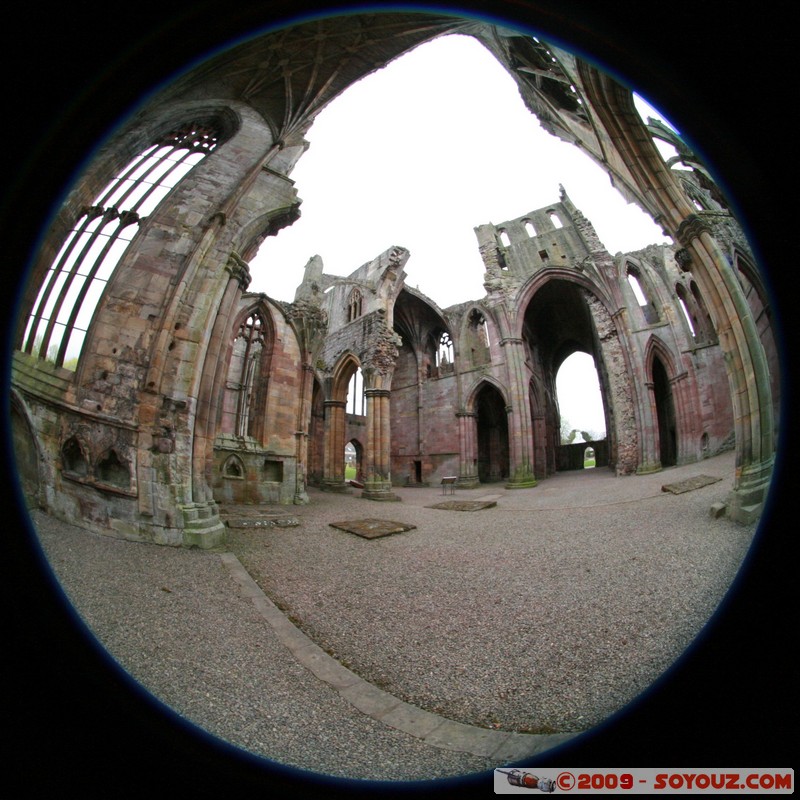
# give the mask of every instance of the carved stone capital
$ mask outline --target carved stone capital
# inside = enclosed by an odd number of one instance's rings
[[[699,215],[691,214],[679,225],[676,235],[679,243],[685,246],[695,239],[699,238],[704,233],[711,233],[711,229],[705,221]]]
[[[250,283],[251,277],[248,264],[236,253],[232,251],[229,256],[227,264],[225,266],[225,270],[230,274],[231,278],[238,281],[242,291],[246,290]]]

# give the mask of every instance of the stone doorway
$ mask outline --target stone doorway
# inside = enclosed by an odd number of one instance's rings
[[[654,393],[656,405],[659,442],[660,463],[662,467],[675,466],[677,462],[677,440],[676,423],[674,403],[670,384],[666,369],[658,357],[654,357],[652,370]]]
[[[506,480],[509,475],[509,452],[507,411],[503,397],[495,387],[487,384],[479,392],[476,398],[478,437],[478,476],[481,484]]]

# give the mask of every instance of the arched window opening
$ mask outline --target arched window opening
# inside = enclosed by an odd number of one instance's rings
[[[533,238],[537,235],[536,230],[533,224],[530,220],[525,220],[524,223],[525,230],[529,237]]]
[[[650,294],[646,289],[641,274],[637,268],[629,264],[626,270],[628,283],[631,288],[647,324],[656,324],[659,320],[659,315],[655,304],[652,300]]]
[[[260,387],[261,363],[265,342],[265,323],[259,312],[252,312],[241,324],[234,340],[231,368],[229,372],[230,384],[234,390],[238,391],[235,430],[236,435],[241,438],[254,435],[255,417],[252,412],[259,405],[255,401]]]
[[[633,292],[640,307],[644,307],[648,305],[648,301],[643,291],[638,278],[634,273],[629,270],[627,277],[628,282]]]
[[[448,332],[442,332],[439,337],[436,355],[436,366],[442,371],[452,370],[453,364],[453,346],[451,338]]]
[[[697,317],[699,324],[696,328],[696,332],[695,337],[700,336],[702,341],[708,343],[712,342],[716,340],[716,336],[713,324],[707,310],[699,288],[693,280],[690,284],[690,289],[697,312]]]
[[[366,397],[364,391],[363,374],[359,367],[351,377],[348,387],[348,391],[346,405],[346,413],[361,416],[366,416]]]
[[[485,317],[476,309],[471,312],[469,319],[469,326],[471,334],[474,336],[476,343],[488,348],[489,346],[488,326]]]
[[[472,366],[477,366],[488,362],[490,357],[488,328],[486,320],[482,313],[475,308],[468,317],[467,338],[467,342],[469,346]]]
[[[25,352],[67,368],[75,370],[88,328],[107,284],[142,222],[161,202],[182,177],[215,148],[219,135],[214,126],[191,123],[160,138],[117,174],[76,221],[63,246],[48,270],[28,321],[23,342]]]
[[[351,292],[348,299],[347,310],[347,322],[351,322],[358,318],[362,315],[363,298],[360,290],[356,287]]]
[[[679,303],[694,341],[700,344],[713,343],[716,337],[711,320],[706,310],[697,285],[691,281],[689,293],[682,284],[677,284],[675,288]]]
[[[678,285],[676,287],[676,293],[678,297],[680,307],[688,327],[693,338],[696,338],[695,328],[690,311],[687,305],[685,291],[682,286]]]
[[[551,210],[547,212],[547,213],[554,227],[557,229],[563,228],[563,224],[560,218],[555,211]]]
[[[503,246],[507,247],[510,246],[510,239],[508,233],[504,230],[500,230],[499,233],[500,240]]]
[[[560,412],[561,444],[571,444],[579,440],[580,436],[584,442],[604,440],[606,436],[606,426],[603,400],[597,370],[592,356],[584,352],[575,352],[563,361],[556,375],[556,384],[557,406]]]

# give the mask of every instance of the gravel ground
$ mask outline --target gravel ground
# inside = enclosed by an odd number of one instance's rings
[[[536,733],[579,731],[592,727],[638,696],[687,648],[719,604],[742,562],[756,528],[709,517],[711,503],[724,499],[731,486],[734,462],[732,453],[649,476],[617,478],[604,469],[562,473],[529,490],[507,490],[498,485],[455,493],[458,500],[497,495],[497,507],[471,512],[426,508],[444,499],[439,488],[396,489],[403,503],[371,503],[356,496],[310,492],[311,504],[293,509],[302,524],[295,528],[231,529],[228,546],[266,593],[312,639],[364,679],[421,708],[470,725]],[[372,779],[415,780],[473,773],[496,766],[479,757],[436,749],[361,714],[294,660],[233,582],[216,553],[155,547],[96,535],[35,513],[33,518],[50,563],[72,602],[106,649],[156,697],[204,729],[248,751],[323,774]],[[415,524],[415,530],[370,541],[331,527],[330,522],[369,517]],[[722,477],[720,482],[678,496],[660,491],[663,484],[699,474]]]

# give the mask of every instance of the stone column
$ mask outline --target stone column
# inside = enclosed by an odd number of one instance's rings
[[[311,398],[313,386],[313,369],[310,364],[304,363],[302,367],[302,380],[301,393],[298,414],[297,428],[295,432],[296,444],[296,467],[294,504],[299,505],[308,503],[307,485],[309,429]]]
[[[544,413],[538,412],[532,415],[532,423],[534,462],[533,461],[534,475],[537,479],[543,479],[548,476],[547,469],[546,434],[546,422]]]
[[[457,484],[460,488],[476,488],[479,484],[477,465],[477,413],[462,411],[456,414],[459,427],[459,474]]]
[[[327,491],[346,491],[344,472],[345,416],[346,400],[324,400],[325,411],[323,489]]]
[[[750,309],[741,287],[706,225],[693,213],[685,219],[678,228],[677,238],[691,256],[692,271],[710,308],[728,371],[733,404],[736,441],[736,466],[733,490],[727,500],[728,515],[734,519],[746,523],[756,520],[762,511],[774,467],[774,453],[771,384],[767,359]]]
[[[212,491],[213,449],[220,400],[228,366],[223,357],[226,352],[226,344],[231,335],[232,320],[243,292],[250,283],[250,275],[247,263],[232,253],[225,267],[228,279],[215,320],[205,359],[198,399],[193,446],[192,469],[192,502],[182,507],[184,519],[184,544],[210,547],[224,541],[224,526],[220,519]]]
[[[524,341],[520,338],[503,338],[499,344],[505,348],[509,380],[508,428],[510,472],[507,488],[529,488],[537,485],[533,469],[534,458],[533,453],[533,436],[530,409],[528,382],[524,366],[525,362]]]
[[[392,490],[390,464],[390,447],[391,443],[390,428],[390,391],[386,389],[370,388],[365,390],[367,405],[367,425],[368,431],[365,458],[365,488],[361,495],[366,499],[385,501],[397,501],[401,499]]]
[[[647,414],[642,426],[641,446],[642,460],[636,470],[636,474],[647,474],[660,471],[662,467],[660,459],[660,433],[658,425],[658,418],[655,391],[655,384],[651,381],[645,382],[646,396],[648,406],[646,410]]]

